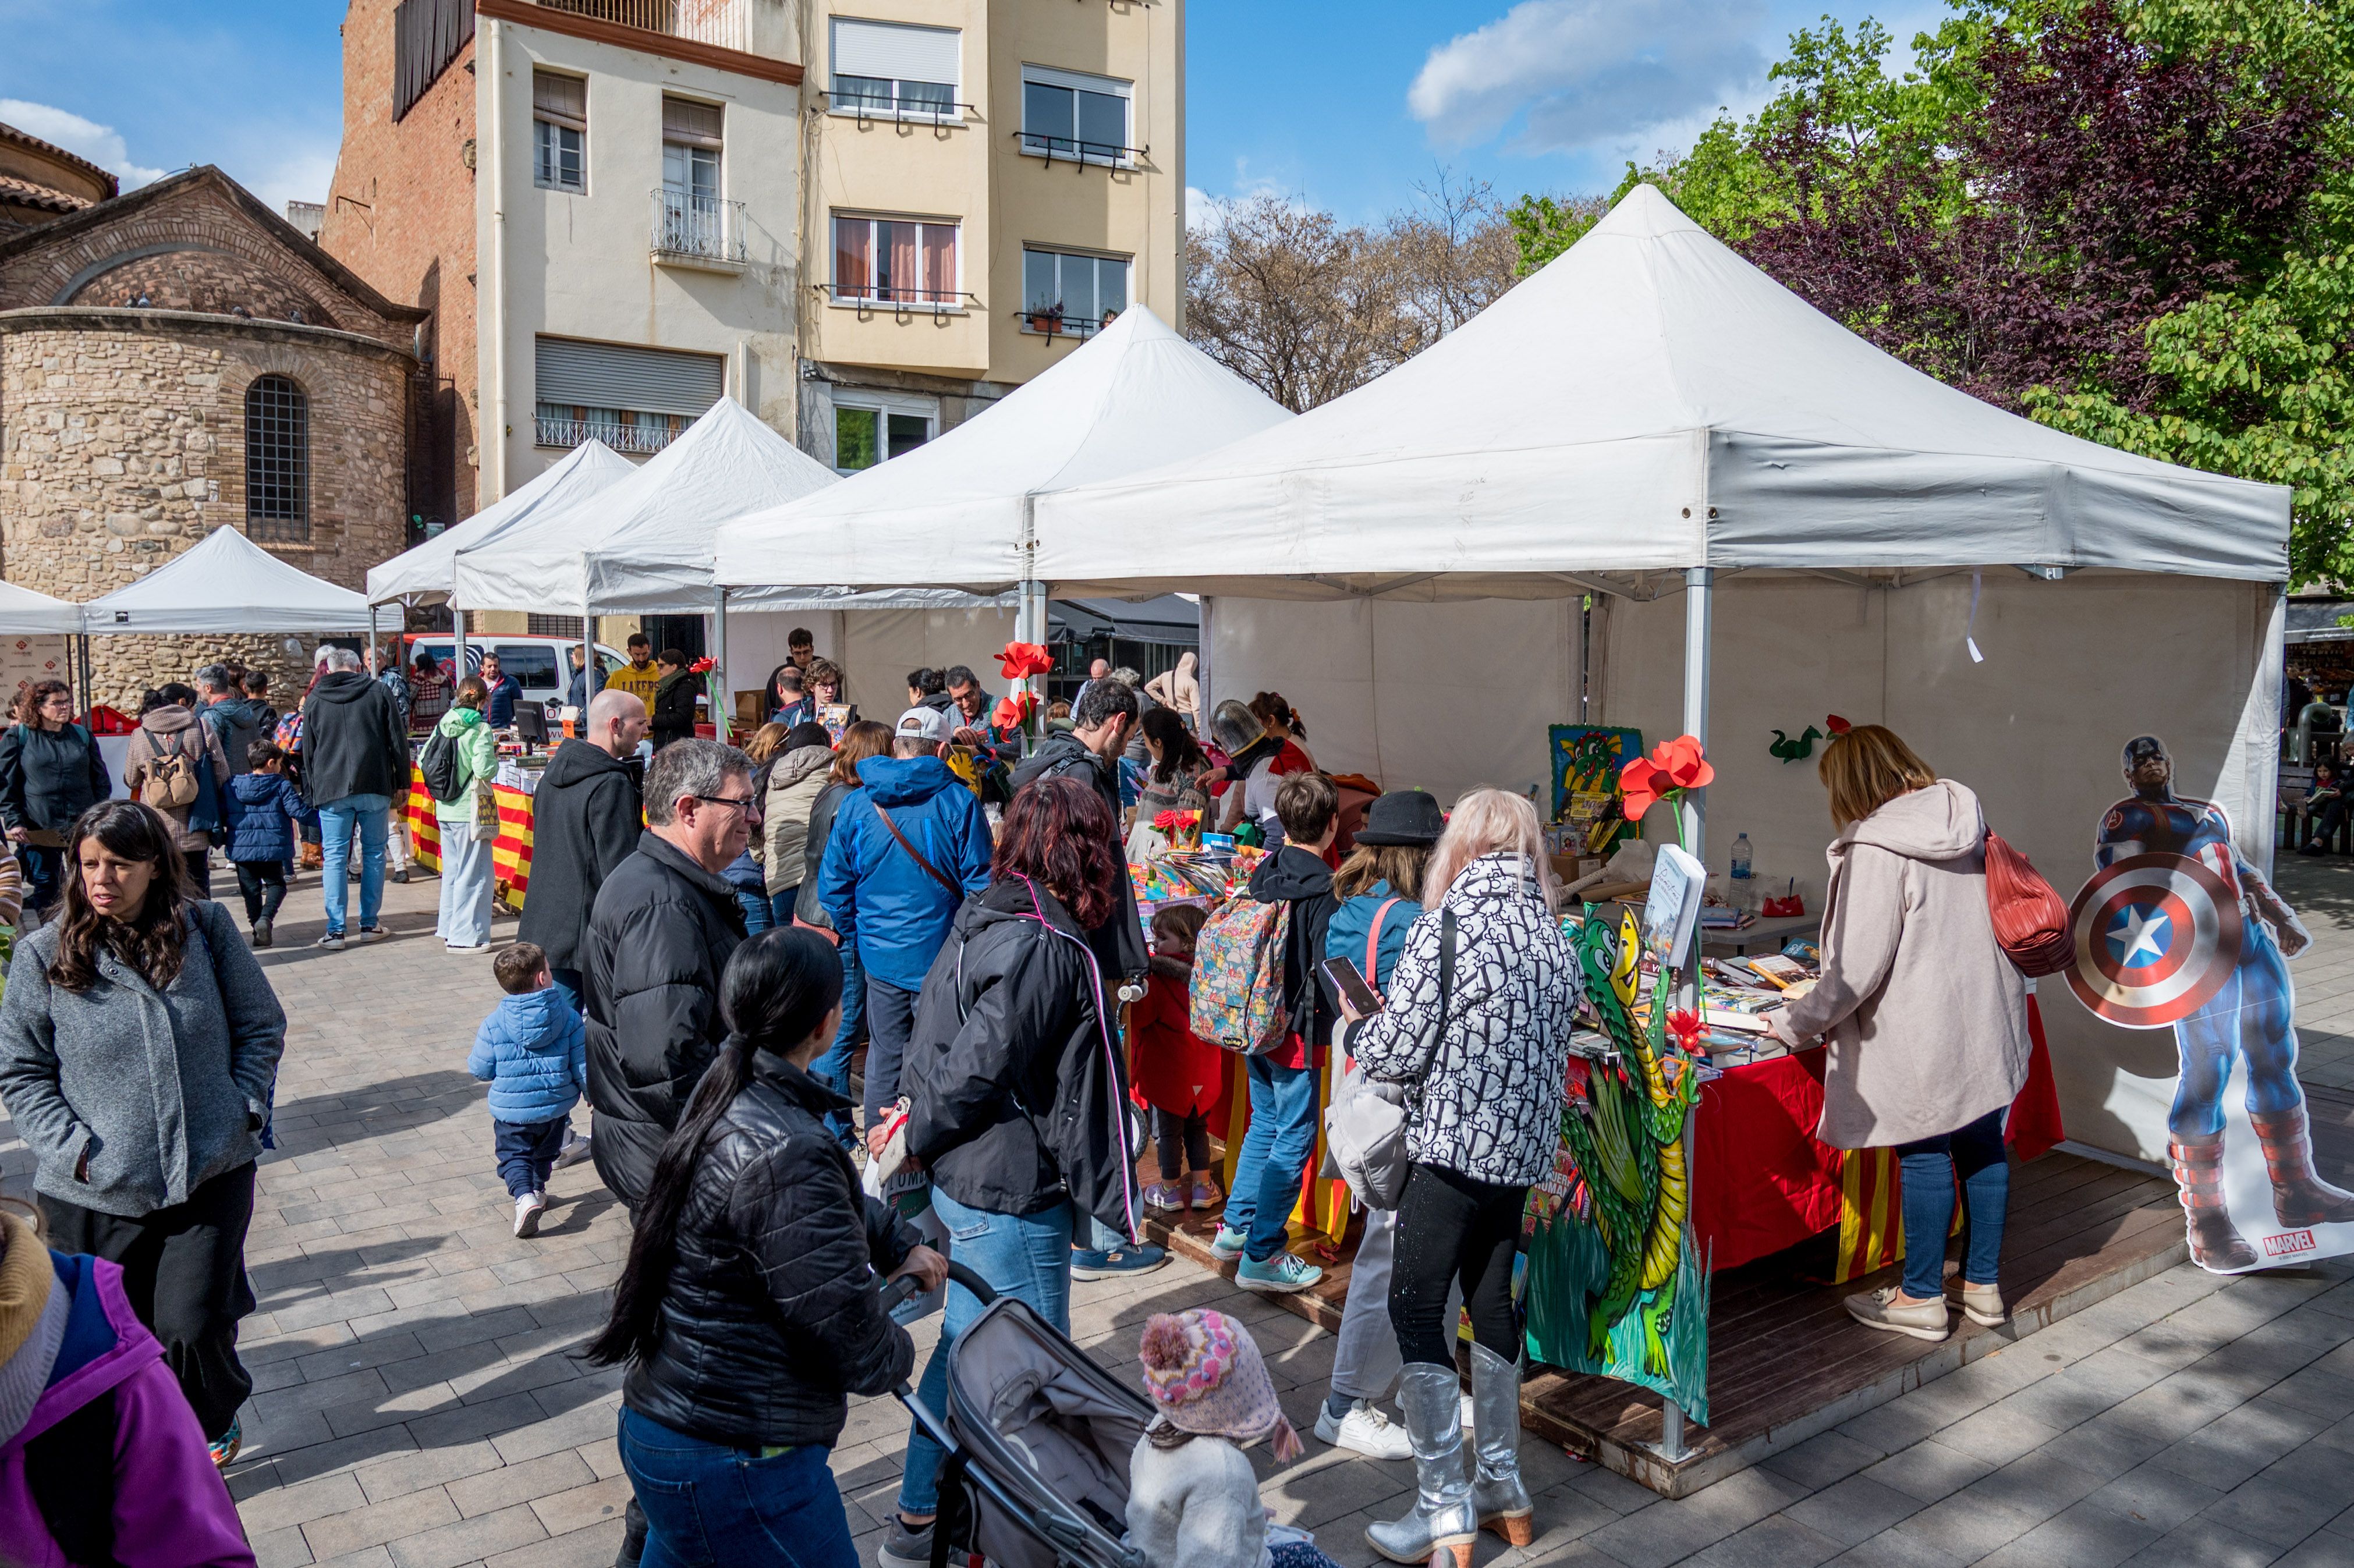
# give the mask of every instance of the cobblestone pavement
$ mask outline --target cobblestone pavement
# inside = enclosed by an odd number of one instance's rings
[[[437,882],[391,889],[387,943],[316,952],[317,879],[303,877],[265,962],[293,1021],[278,1103],[281,1149],[264,1165],[249,1258],[260,1311],[246,1323],[242,1351],[258,1381],[231,1485],[263,1568],[324,1563],[434,1568],[483,1562],[504,1568],[610,1563],[627,1490],[612,1441],[618,1376],[575,1360],[627,1245],[624,1215],[585,1165],[556,1175],[551,1219],[535,1241],[513,1239],[479,1087],[462,1069],[473,1026],[496,996],[486,959],[447,955],[430,935]],[[2224,1281],[2182,1266],[1677,1503],[1531,1441],[1524,1453],[1541,1537],[1518,1554],[1483,1538],[1479,1562],[1627,1568],[1846,1565],[2109,1568],[2112,1564],[2311,1568],[2354,1563],[2354,1267],[2335,1264]],[[1075,1334],[1105,1363],[1130,1367],[1143,1319],[1157,1308],[1213,1304],[1254,1326],[1293,1422],[1307,1432],[1331,1364],[1331,1338],[1182,1262],[1143,1279],[1074,1289]],[[2300,964],[2308,1067],[2316,1080],[2354,1086],[2354,869],[2293,864],[2282,880],[2321,940]],[[1339,1455],[1312,1440],[1300,1462],[1276,1469],[1258,1453],[1267,1503],[1351,1567],[1372,1561],[1363,1526],[1403,1509],[1411,1467]],[[858,1403],[833,1460],[869,1561],[894,1492],[906,1418],[886,1398]],[[0,1139],[0,1172],[21,1189],[29,1160],[12,1136]]]

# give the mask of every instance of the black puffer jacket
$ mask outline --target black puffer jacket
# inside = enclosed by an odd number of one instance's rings
[[[735,948],[747,938],[742,910],[730,885],[650,831],[602,885],[581,946],[586,994],[588,1097],[597,1114],[591,1154],[600,1179],[633,1210],[642,1201],[661,1150],[726,1033],[718,1008],[719,979]]]
[[[71,724],[55,731],[22,725],[10,726],[0,737],[0,817],[8,828],[67,831],[86,809],[111,794],[112,781],[96,741],[83,726]]]
[[[541,945],[552,968],[580,969],[586,928],[604,881],[636,847],[642,829],[640,790],[634,769],[587,739],[567,739],[550,758],[532,800],[534,862],[516,938]]]
[[[1040,778],[1069,777],[1091,787],[1106,803],[1110,817],[1114,854],[1125,861],[1124,837],[1119,829],[1122,812],[1117,762],[1098,759],[1074,734],[1051,735],[1012,775],[1014,793]],[[1140,979],[1150,971],[1150,954],[1130,883],[1124,875],[1120,880],[1119,903],[1110,917],[1087,933],[1089,944],[1115,988],[1121,980]]]
[[[697,711],[695,699],[704,691],[704,678],[685,670],[661,679],[650,707],[650,735],[654,749],[694,736]]]
[[[910,1375],[913,1343],[879,1306],[877,1275],[896,1267],[920,1238],[891,1208],[863,1194],[850,1161],[819,1118],[851,1106],[779,1057],[758,1053],[751,1082],[713,1128],[675,1227],[677,1255],[662,1304],[657,1350],[628,1372],[622,1394],[629,1408],[693,1437],[737,1448],[833,1445],[845,1425],[847,1394],[879,1394]]]
[[[1011,877],[966,900],[924,983],[901,1074],[912,1099],[907,1148],[930,1169],[940,1190],[967,1206],[1001,1213],[1034,1214],[1066,1200],[1133,1239],[1141,1211],[1133,1158],[1140,1146],[1124,1063],[1104,1019],[1113,1001],[1076,920],[1044,887]]]

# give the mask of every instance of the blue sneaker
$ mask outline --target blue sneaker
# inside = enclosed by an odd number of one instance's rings
[[[1157,1245],[1135,1245],[1106,1249],[1073,1248],[1069,1273],[1074,1279],[1085,1281],[1129,1277],[1149,1273],[1163,1266],[1168,1259],[1165,1249]]]
[[[1222,1262],[1235,1262],[1243,1256],[1247,1241],[1247,1231],[1222,1224],[1210,1243],[1211,1252]]]
[[[1309,1288],[1320,1279],[1323,1270],[1284,1251],[1263,1262],[1245,1259],[1239,1264],[1235,1283],[1245,1290],[1270,1294],[1290,1294]]]

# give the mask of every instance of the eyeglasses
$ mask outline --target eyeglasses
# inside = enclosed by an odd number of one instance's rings
[[[695,795],[689,798],[707,803],[734,807],[745,812],[748,817],[759,815],[759,804],[757,796],[735,797],[714,797]]]

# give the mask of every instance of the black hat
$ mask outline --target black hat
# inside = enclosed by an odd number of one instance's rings
[[[1359,845],[1429,847],[1436,844],[1445,829],[1445,820],[1435,796],[1422,790],[1401,790],[1383,794],[1368,805],[1362,826],[1353,836]]]

